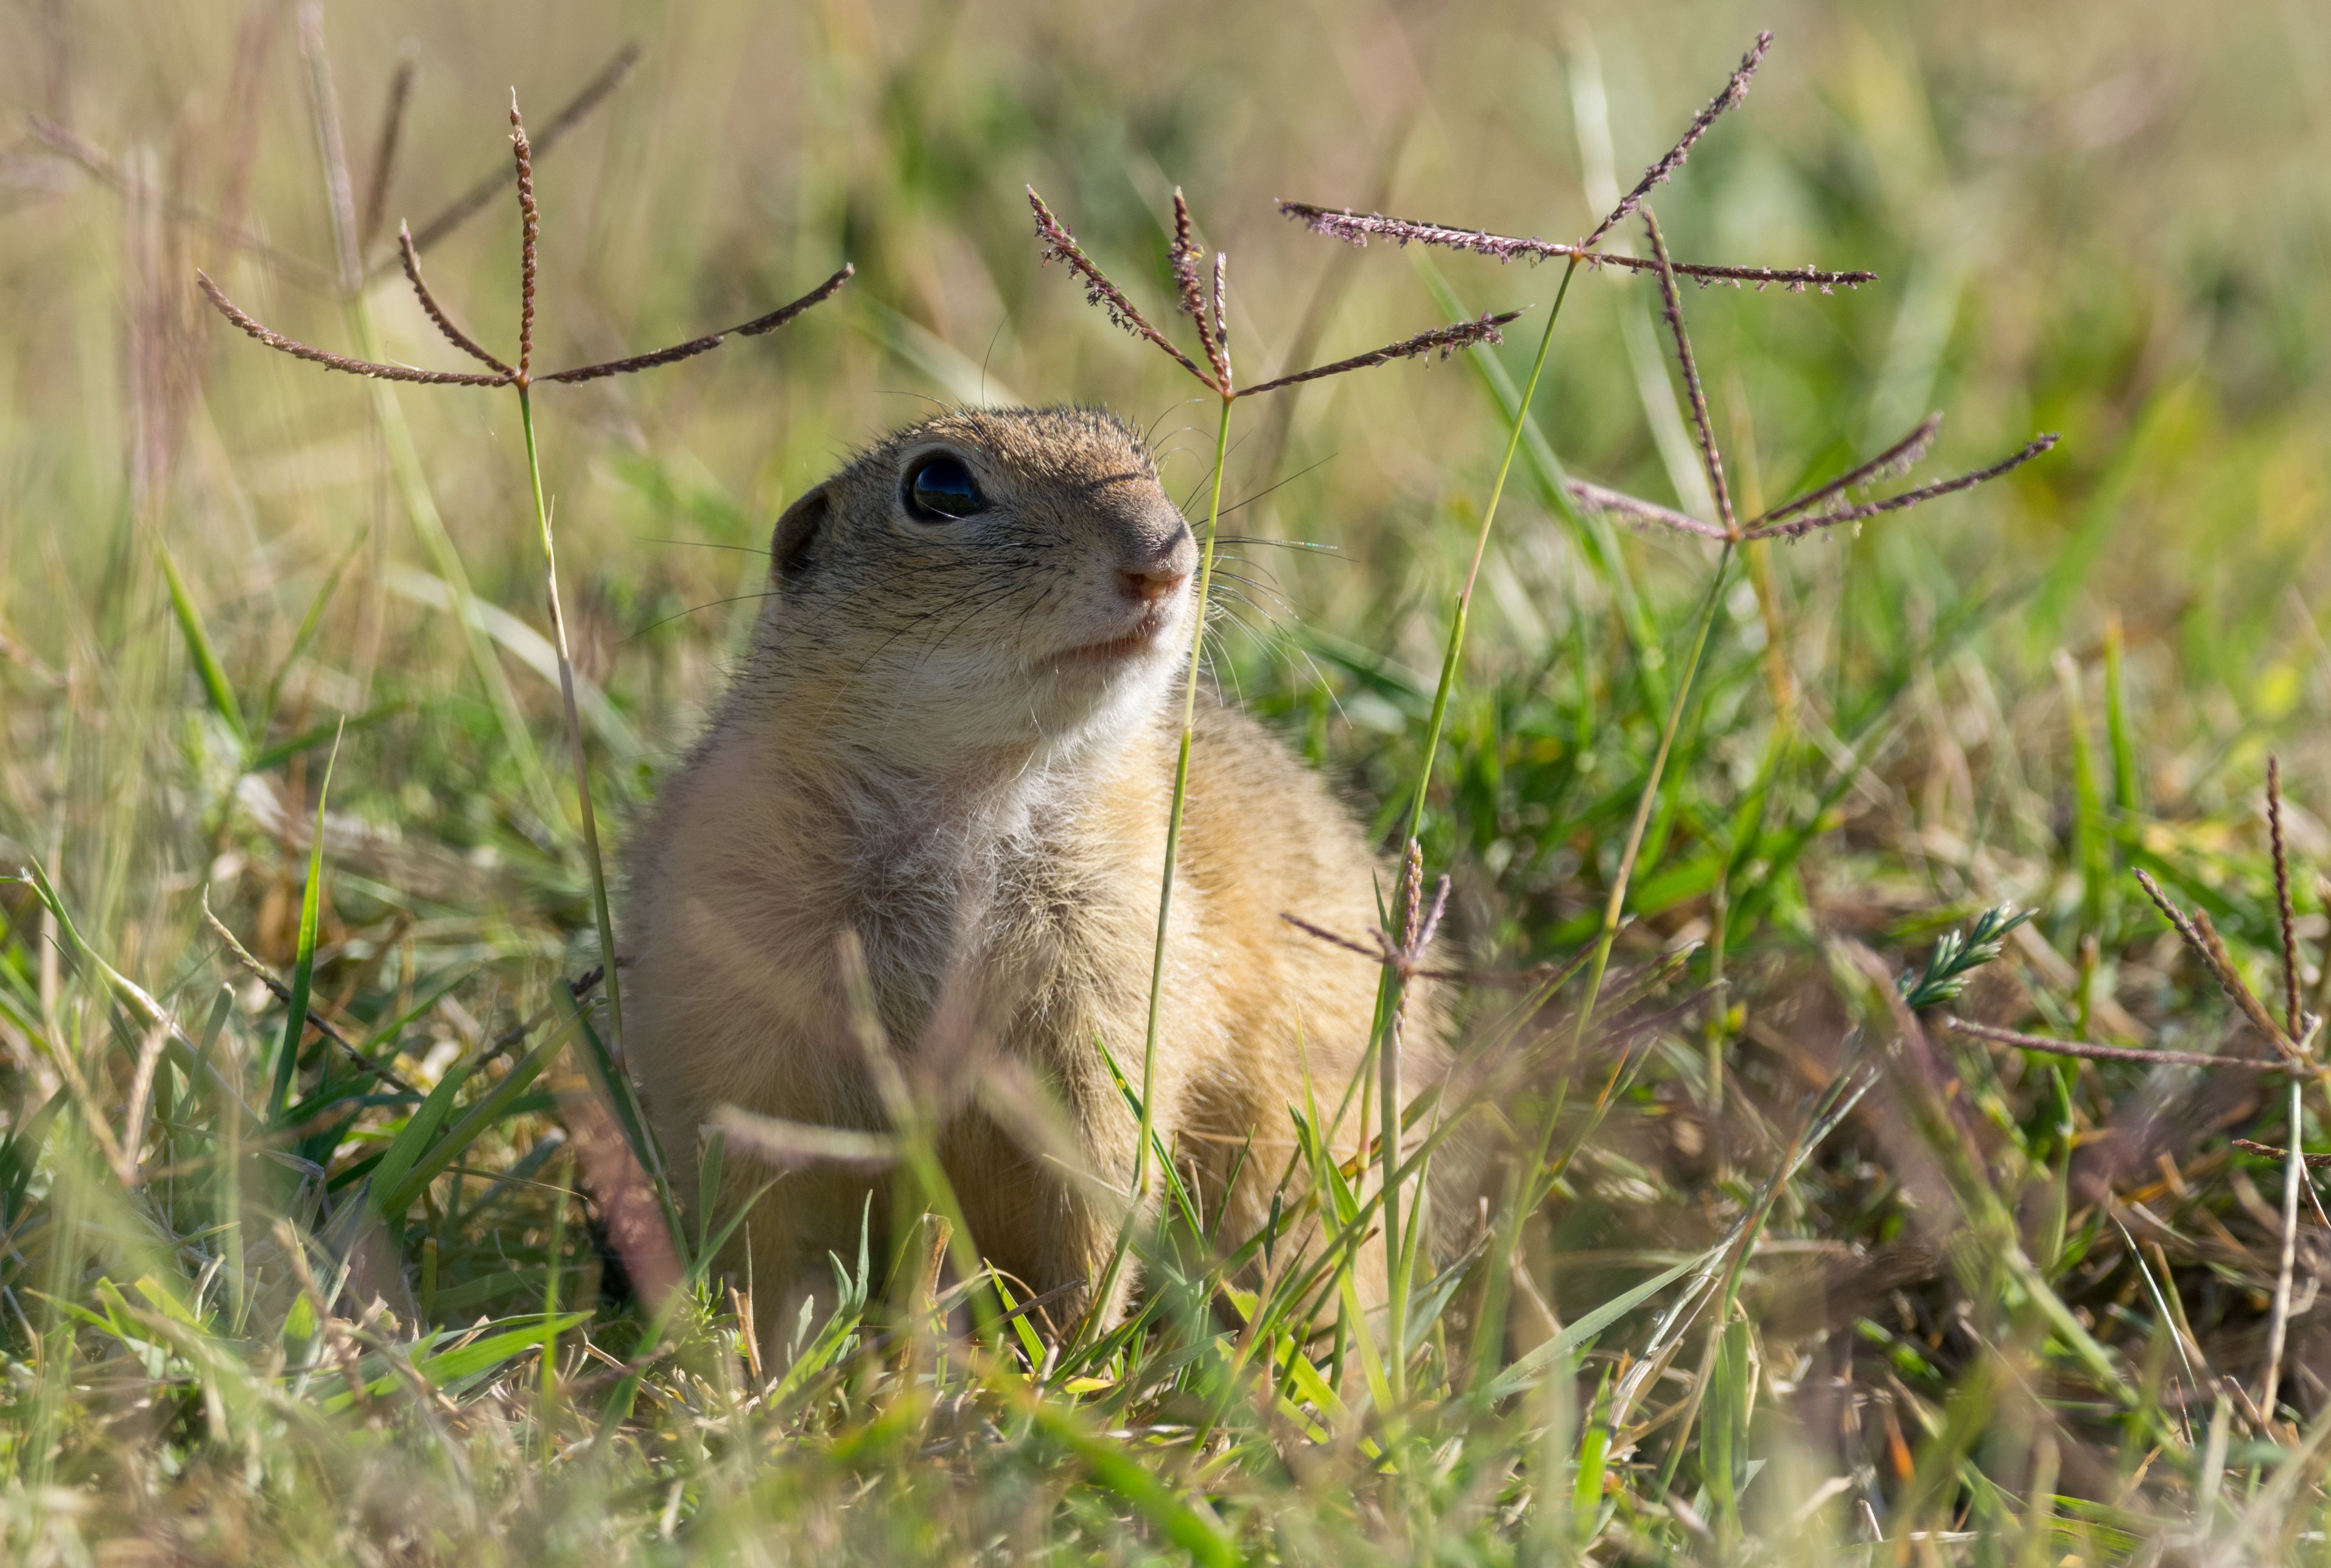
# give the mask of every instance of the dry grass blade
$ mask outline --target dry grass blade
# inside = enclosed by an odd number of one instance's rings
[[[421,274],[417,252],[409,228],[400,225],[399,246],[404,272],[423,310],[449,341],[460,350],[490,366],[505,377],[515,375],[513,368],[482,347],[465,332],[456,326],[435,300]]]
[[[861,1130],[813,1125],[756,1114],[732,1105],[719,1107],[709,1126],[723,1136],[729,1149],[761,1162],[786,1169],[815,1164],[875,1169],[895,1164],[900,1156],[897,1140],[890,1136]]]
[[[602,70],[550,119],[533,145],[536,154],[545,157],[614,91],[640,59],[641,46],[635,42],[626,43]],[[501,190],[505,176],[498,171],[484,176],[422,226],[415,235],[416,248],[425,251],[442,240],[492,201]],[[384,260],[373,271],[385,271],[392,263]]]
[[[2193,918],[2207,946],[2212,969],[2241,1010],[2270,1042],[2296,1065],[2299,1060],[2298,1049],[2258,996],[2240,976],[2231,955],[2206,910],[2195,909]]]
[[[1508,264],[1516,261],[1574,260],[1594,267],[1611,266],[1648,272],[1657,271],[1657,263],[1650,259],[1584,249],[1584,245],[1505,235],[1485,231],[1281,200],[1276,204],[1283,214],[1304,223],[1312,231],[1364,248],[1371,238],[1387,238],[1403,246],[1412,242],[1489,256]],[[1782,269],[1670,261],[1671,271],[1703,283],[1755,284],[1759,290],[1774,283],[1798,293],[1812,286],[1828,293],[1839,287],[1852,288],[1875,280],[1876,273],[1860,271],[1829,271],[1811,267]]]
[[[1697,116],[1679,140],[1663,157],[1650,166],[1637,185],[1581,243],[1581,248],[1590,248],[1634,212],[1654,185],[1667,181],[1682,166],[1694,145],[1721,115],[1741,101],[1757,68],[1772,43],[1772,33],[1760,31],[1754,44],[1716,97]]]
[[[654,351],[549,374],[535,378],[546,382],[577,383],[637,372],[687,359],[718,347],[728,334],[716,332]]]
[[[257,341],[291,356],[331,369],[377,379],[423,385],[495,386],[510,385],[515,377],[507,374],[486,375],[433,371],[410,366],[376,363],[346,356],[291,338],[268,328],[234,305],[205,272],[197,270],[197,284],[214,307],[226,318]]]
[[[1443,358],[1463,347],[1502,342],[1502,328],[1524,313],[1517,310],[1495,314],[1485,313],[1475,320],[1434,329],[1364,354],[1282,376],[1241,390],[1236,395],[1247,396],[1438,351]]]
[[[1437,880],[1434,895],[1411,940],[1407,955],[1413,965],[1428,949],[1435,937],[1445,914],[1452,885],[1451,877],[1444,872]]]
[[[1906,474],[1924,455],[1940,427],[1942,413],[1931,413],[1908,434],[1875,457],[1832,480],[1774,508],[1752,521],[1752,527],[1782,521],[1815,508],[1884,476]]]
[[[409,47],[401,56],[392,77],[365,195],[358,231],[359,248],[369,251],[385,220],[386,198],[391,184],[405,116],[417,71],[417,61]]]
[[[1175,280],[1180,308],[1204,329],[1205,313],[1196,263],[1204,250],[1194,239],[1191,215],[1185,194],[1177,187],[1174,193],[1175,233],[1169,249],[1169,264]]]
[[[260,123],[265,102],[266,69],[285,17],[280,5],[248,5],[237,30],[233,59],[223,102],[229,117],[224,174],[215,208],[222,220],[230,224],[239,222],[249,191],[260,147]]]
[[[362,1374],[360,1354],[348,1332],[347,1323],[332,1315],[331,1299],[322,1289],[307,1256],[305,1241],[289,1222],[277,1219],[272,1227],[273,1238],[290,1266],[297,1282],[338,1364],[354,1402],[362,1407],[370,1404],[369,1386]]]
[[[1280,917],[1282,920],[1317,939],[1377,963],[1394,963],[1398,961],[1398,951],[1381,931],[1369,931],[1370,943],[1349,937],[1290,912],[1282,911]]]
[[[2244,1152],[2277,1159],[2287,1159],[2290,1151],[2275,1145],[2246,1138],[2230,1139],[2231,1146]],[[2331,1153],[2302,1153],[2300,1157],[2306,1167],[2317,1169],[2331,1167]]]
[[[2136,879],[2155,905],[2230,996],[2246,989],[2230,971],[2222,968],[2212,949],[2193,920],[2165,893],[2146,871],[2139,868],[2135,873]]]
[[[2293,1077],[2288,1090],[2288,1145],[2277,1280],[2270,1313],[2267,1364],[2262,1376],[2259,1407],[2270,1420],[2277,1407],[2292,1307],[2299,1190],[2304,1182],[2303,1114],[2299,1080]],[[2288,1036],[2294,1042],[2306,1041],[2299,995],[2298,960],[2284,822],[2279,757],[2269,755],[2267,770],[2267,804],[2276,893]],[[2303,1045],[2294,1043],[2289,1051],[2294,1068],[2301,1064]]]
[[[1646,207],[1641,214],[1657,270],[1665,318],[1669,325],[1688,391],[1695,436],[1701,451],[1724,535],[1727,539],[1737,539],[1740,533],[1704,392],[1682,316],[1672,269],[1656,216]],[[1736,86],[1745,85],[1745,72],[1753,68],[1753,58],[1734,79]],[[1762,34],[1758,52],[1770,35]]]
[[[1032,185],[1025,189],[1044,252],[1043,261],[1061,261],[1084,280],[1088,302],[1101,308],[1115,325],[1152,343],[1175,359],[1194,376],[1218,392],[1223,391],[1216,380],[1152,326],[1116,284],[1079,247],[1071,232],[1055,217]]]
[[[219,937],[237,964],[261,983],[278,1002],[290,1004],[293,993],[260,959],[251,953],[210,908],[208,885],[204,886],[199,906],[202,917],[214,934]],[[311,1005],[306,1012],[306,1022],[323,1037],[345,1051],[353,1060],[400,1092],[413,1092],[413,1086],[395,1072],[390,1062],[367,1054],[352,1042]]]
[[[775,330],[838,292],[854,275],[854,265],[845,265],[812,290],[773,311],[739,325],[662,349],[633,356],[550,373],[537,379],[547,382],[575,383],[635,372],[683,360],[718,347],[729,336],[756,337]]]
[[[2227,996],[2292,1067],[2307,1068],[2297,1047],[2234,968],[2231,958],[2205,911],[2197,910],[2190,917],[2170,899],[2148,873],[2139,868],[2135,874],[2143,889],[2212,974]]]
[[[143,1164],[140,1152],[151,1111],[155,1077],[170,1034],[166,1025],[150,1026],[139,1050],[128,1093],[128,1108],[120,1146],[133,1168]]]
[[[845,263],[815,289],[771,312],[729,329],[733,335],[747,337],[760,336],[785,326],[806,310],[832,297],[854,277],[854,264]]]
[[[2054,448],[2060,438],[2052,433],[2045,433],[2029,442],[2022,449],[1993,465],[1877,501],[1826,511],[1812,517],[1748,529],[1743,537],[1748,539],[1783,538],[1792,539],[1835,526],[1914,507],[1943,496],[1977,486],[2013,470]]]
[[[717,347],[730,336],[758,336],[777,329],[836,293],[855,273],[847,264],[813,290],[772,311],[730,328],[659,350],[534,376],[530,371],[537,290],[539,214],[534,189],[532,162],[537,145],[528,137],[514,92],[510,109],[512,154],[521,219],[520,348],[516,367],[497,356],[454,322],[426,283],[418,260],[423,241],[401,224],[397,252],[404,273],[425,314],[452,346],[493,369],[491,375],[433,371],[351,358],[293,339],[263,326],[233,303],[207,275],[197,271],[199,286],[220,313],[257,340],[299,358],[352,374],[422,385],[526,386],[535,380],[576,383],[634,372],[683,360]],[[319,102],[328,89],[328,81],[319,90]]]
[[[136,1162],[121,1146],[72,1050],[63,1049],[51,1052],[51,1060],[63,1079],[83,1117],[85,1126],[124,1190],[134,1189],[140,1183]]]
[[[1940,1022],[1952,1031],[1996,1045],[2091,1060],[2129,1061],[2142,1064],[2218,1068],[2257,1072],[2282,1071],[2286,1065],[2279,1060],[2258,1057],[2246,1058],[2109,1045],[2042,1036],[1946,1015]]]

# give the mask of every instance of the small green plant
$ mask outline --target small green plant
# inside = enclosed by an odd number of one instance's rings
[[[2020,911],[2011,905],[2003,905],[1983,911],[1968,927],[1948,930],[1936,942],[1922,970],[1914,974],[1906,971],[1898,985],[1905,1005],[1915,1012],[1957,1000],[1975,970],[1999,958],[2008,935],[2031,918],[2030,911]]]

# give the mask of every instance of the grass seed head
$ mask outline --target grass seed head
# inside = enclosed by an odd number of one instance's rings
[[[477,344],[474,339],[451,321],[428,288],[421,273],[418,254],[409,227],[400,224],[399,243],[400,254],[407,279],[423,309],[453,346],[492,367],[500,375],[507,378],[515,376],[514,368]]]
[[[535,195],[530,148],[514,88],[510,102],[511,143],[516,171],[517,194],[521,217],[521,256],[519,344],[516,382],[522,388],[528,383],[536,307],[538,229],[538,210]]]
[[[454,347],[490,367],[492,374],[445,372],[357,359],[297,340],[264,326],[235,305],[206,273],[197,270],[197,285],[219,313],[256,340],[297,358],[349,374],[419,385],[479,386],[514,385],[523,390],[536,381],[575,383],[631,374],[690,358],[717,347],[732,336],[757,337],[777,329],[835,294],[855,273],[847,263],[808,293],[739,325],[642,354],[571,367],[537,376],[530,372],[538,267],[539,216],[533,179],[533,150],[513,90],[509,109],[514,173],[521,219],[519,350],[515,366],[490,352],[455,323],[423,279],[418,254],[425,242],[401,223],[397,251],[402,268],[423,310]],[[570,123],[605,92],[588,90],[561,118]]]
[[[1051,211],[1032,185],[1025,188],[1043,251],[1042,262],[1058,260],[1084,280],[1087,302],[1101,309],[1114,325],[1155,345],[1204,384],[1220,392],[1217,383],[1145,318],[1123,291],[1079,246],[1072,233]]]
[[[1169,252],[1180,306],[1194,321],[1213,372],[1204,369],[1150,324],[1118,286],[1081,250],[1070,230],[1051,211],[1032,186],[1027,191],[1045,261],[1060,261],[1084,280],[1088,302],[1103,309],[1113,324],[1155,345],[1227,402],[1438,351],[1443,358],[1460,348],[1501,341],[1501,328],[1522,314],[1517,309],[1430,330],[1365,353],[1289,374],[1242,389],[1234,387],[1228,349],[1226,255],[1216,252],[1210,307],[1200,295],[1196,261],[1203,252],[1192,235],[1187,204],[1177,189],[1174,233]]]
[[[1403,247],[1411,242],[1491,257],[1502,262],[1570,260],[1595,268],[1607,266],[1648,272],[1656,271],[1656,263],[1646,258],[1586,249],[1584,245],[1505,235],[1482,230],[1281,200],[1277,204],[1282,214],[1304,223],[1311,231],[1364,249],[1371,238],[1384,238]],[[1759,291],[1776,283],[1794,293],[1814,287],[1826,293],[1875,280],[1875,272],[1802,268],[1789,269],[1674,261],[1671,270],[1702,283],[1754,284]]]
[[[1485,313],[1472,320],[1432,329],[1368,352],[1282,376],[1243,389],[1240,395],[1252,395],[1404,359],[1437,355],[1444,360],[1460,348],[1502,342],[1502,329],[1524,312],[1516,310],[1498,313]]]
[[[1718,118],[1743,100],[1752,78],[1773,42],[1770,32],[1760,32],[1754,44],[1716,97],[1698,115],[1677,143],[1648,169],[1638,183],[1580,243],[1581,249],[1592,249],[1608,232],[1632,214],[1655,185],[1668,181],[1683,166],[1696,142],[1706,134]]]
[[[1703,458],[1721,525],[1727,538],[1737,538],[1739,531],[1719,450],[1714,434],[1708,403],[1682,315],[1672,267],[1670,263],[1661,232],[1653,213],[1647,207],[1641,209],[1646,233],[1655,261],[1664,312],[1688,391],[1692,424]]]

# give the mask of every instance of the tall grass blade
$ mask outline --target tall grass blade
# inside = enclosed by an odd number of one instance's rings
[[[281,1121],[288,1107],[298,1068],[300,1043],[306,1032],[312,988],[322,880],[322,860],[329,789],[338,754],[337,738],[319,786],[304,889],[302,895],[295,958],[282,1040],[276,1057],[267,1110],[270,1122]]]
[[[214,710],[224,720],[239,745],[249,745],[249,733],[232,684],[224,669],[200,615],[179,574],[166,545],[157,540],[155,548],[163,570],[172,607],[188,651]]]

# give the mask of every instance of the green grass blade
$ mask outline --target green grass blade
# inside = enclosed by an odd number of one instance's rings
[[[373,1174],[372,1190],[375,1194],[392,1193],[400,1188],[443,1124],[461,1087],[468,1081],[471,1069],[469,1064],[460,1063],[451,1067],[381,1155]],[[393,1217],[404,1211],[381,1209],[383,1214]]]
[[[1688,1273],[1704,1268],[1716,1259],[1720,1249],[1715,1249],[1671,1268],[1615,1297],[1564,1327],[1560,1333],[1518,1360],[1489,1385],[1488,1393],[1490,1399],[1502,1398],[1534,1386],[1554,1364],[1587,1345],[1606,1327]]]
[[[2112,778],[2112,797],[2116,809],[2132,817],[2141,809],[2140,777],[2128,712],[2124,677],[2124,637],[2117,613],[2107,616],[2104,640],[2104,698]]]
[[[1118,1496],[1205,1568],[1232,1568],[1242,1561],[1236,1545],[1212,1514],[1182,1497],[1117,1443],[1091,1434],[1069,1408],[1050,1400],[1037,1400],[1032,1405],[1036,1425],[1076,1455],[1099,1484]]]
[[[297,1071],[300,1044],[305,1033],[312,985],[319,905],[327,801],[339,746],[336,740],[318,791],[309,860],[284,1035],[277,1057],[267,1110],[270,1122],[280,1119],[287,1107]]]
[[[225,720],[239,745],[249,746],[249,733],[238,701],[196,607],[176,566],[167,546],[157,540],[155,550],[164,573],[172,606],[188,651],[214,709]]]
[[[400,1183],[391,1189],[376,1183],[378,1208],[385,1214],[401,1213],[417,1198],[421,1191],[474,1143],[538,1078],[567,1039],[568,1030],[564,1027],[555,1030],[485,1095],[479,1099],[426,1154],[417,1159]]]
[[[2073,862],[2082,879],[2081,935],[2099,935],[2103,924],[2107,894],[2111,882],[2109,839],[2104,822],[2104,804],[2094,747],[2086,714],[2079,668],[2069,653],[2060,648],[2053,658],[2066,712],[2074,799]]]
[[[576,1312],[546,1319],[538,1315],[530,1324],[484,1336],[446,1352],[414,1356],[413,1369],[434,1388],[443,1391],[477,1380],[556,1338],[560,1334],[587,1322],[589,1314]],[[399,1380],[393,1374],[382,1374],[367,1383],[367,1393],[383,1398],[399,1388]],[[353,1393],[342,1391],[319,1402],[327,1411],[345,1411],[353,1402]]]

